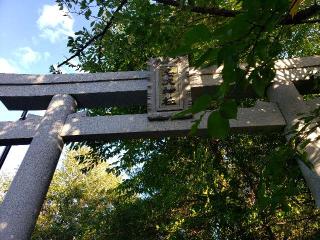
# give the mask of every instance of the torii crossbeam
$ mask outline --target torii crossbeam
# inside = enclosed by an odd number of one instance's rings
[[[151,66],[149,71],[45,75],[7,74],[0,74],[0,99],[9,110],[46,110],[44,117],[32,116],[23,121],[9,122],[0,122],[0,145],[19,144],[31,144],[0,208],[0,239],[28,239],[31,235],[46,194],[64,143],[76,141],[168,136],[188,134],[194,119],[169,120],[171,114],[187,107],[189,101],[195,101],[201,94],[210,92],[222,83],[221,69],[213,67],[201,70],[188,68],[186,60],[182,58],[165,62],[152,62]],[[298,113],[306,113],[314,109],[320,104],[320,100],[304,101],[300,93],[311,93],[314,79],[309,77],[319,73],[320,67],[320,56],[282,60],[275,62],[276,76],[267,93],[270,102],[257,101],[255,107],[245,108],[240,108],[236,119],[230,121],[231,131],[236,132],[284,131],[298,121]],[[306,149],[310,161],[314,167],[315,171],[311,170],[298,160],[300,167],[318,206],[320,206],[320,142],[316,140],[307,145]],[[117,106],[148,105],[148,114],[89,117],[82,113],[75,113],[76,106],[84,108]],[[230,93],[236,97],[251,97],[255,95],[249,88],[246,93],[240,93],[236,88]],[[199,126],[198,134],[206,134],[206,115]]]

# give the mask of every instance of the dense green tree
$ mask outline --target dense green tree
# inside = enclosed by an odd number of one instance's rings
[[[79,67],[90,72],[105,71],[134,70],[145,69],[147,60],[151,57],[183,55],[188,55],[190,64],[198,67],[202,67],[215,64],[224,66],[222,71],[223,83],[214,94],[202,100],[192,112],[203,112],[213,101],[218,106],[212,113],[209,122],[209,134],[216,137],[225,137],[228,132],[228,119],[232,118],[234,114],[225,114],[223,109],[232,107],[231,112],[235,113],[234,100],[227,97],[236,89],[246,90],[251,87],[257,96],[263,97],[266,88],[274,77],[273,63],[275,59],[285,57],[302,56],[319,53],[319,32],[318,19],[320,8],[316,1],[306,0],[300,6],[301,10],[293,17],[289,13],[291,0],[275,0],[265,1],[261,0],[223,1],[185,1],[163,0],[151,1],[147,0],[121,1],[92,1],[58,0],[59,5],[65,4],[72,12],[82,13],[87,19],[91,19],[90,30],[85,28],[77,32],[75,38],[70,37],[68,44],[71,53],[79,57],[80,63]],[[60,64],[68,63],[67,60]],[[240,63],[246,63],[245,67]]]
[[[63,162],[63,166],[56,171],[51,184],[44,204],[40,213],[32,239],[89,239],[106,239],[109,227],[110,215],[114,204],[117,200],[117,196],[112,190],[120,184],[120,179],[111,174],[105,174],[107,163],[98,164],[93,170],[86,174],[82,173],[81,168],[77,163],[75,158],[80,157],[88,159],[94,156],[90,153],[90,149],[85,147],[75,151],[70,151]]]
[[[315,208],[309,192],[294,160],[295,156],[281,134],[269,134],[261,136],[233,135],[226,136],[226,130],[222,135],[225,139],[188,137],[178,138],[125,140],[100,143],[85,143],[104,159],[117,155],[119,160],[108,166],[108,171],[118,174],[125,172],[130,177],[117,186],[121,199],[115,204],[109,220],[108,236],[113,239],[316,239],[320,228],[319,211]],[[219,118],[210,134],[217,137],[215,130],[229,119],[221,111],[230,100],[243,105],[244,100],[227,98],[235,86],[244,90],[250,87],[255,91],[257,97],[263,97],[265,90],[274,76],[273,62],[276,58],[302,56],[319,54],[319,29],[318,20],[320,8],[316,1],[304,1],[293,18],[290,12],[290,0],[251,0],[231,1],[213,0],[209,1],[139,0],[124,1],[114,0],[80,0],[58,0],[60,4],[84,16],[91,21],[90,28],[78,31],[75,38],[69,38],[70,53],[79,57],[79,68],[91,72],[145,69],[147,60],[151,57],[182,55],[188,55],[190,64],[199,67],[215,64],[225,66],[222,74],[224,82],[217,92],[211,95],[196,111],[203,111],[214,101],[213,117]],[[128,109],[119,108],[91,110],[91,114],[119,114],[145,111],[144,107]],[[100,160],[96,158],[80,160],[86,163],[86,170],[90,172]],[[241,63],[247,63],[246,67],[241,67]]]
[[[262,136],[233,135],[224,140],[214,140],[206,138],[168,138],[157,141],[153,140],[141,140],[113,143],[112,147],[115,154],[120,150],[123,154],[115,164],[114,171],[126,171],[130,177],[119,186],[119,190],[127,197],[138,194],[143,196],[139,201],[131,203],[124,208],[119,204],[120,215],[116,215],[110,224],[114,224],[127,231],[115,231],[124,235],[115,235],[113,239],[159,239],[188,239],[312,239],[319,230],[320,212],[315,207],[304,181],[294,160],[294,155],[290,148],[286,147],[282,136],[275,134]],[[111,147],[106,145],[95,145],[101,149]],[[135,236],[137,229],[143,229],[139,234]]]

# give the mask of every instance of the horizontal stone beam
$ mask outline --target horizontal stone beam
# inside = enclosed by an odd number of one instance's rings
[[[12,121],[0,122],[0,145],[20,145],[29,144],[31,141],[40,123],[42,117],[33,115],[32,116],[28,115],[28,116],[29,117],[24,120]]]
[[[102,107],[117,106],[146,105],[147,101],[147,88],[150,72],[146,71],[129,71],[127,72],[89,73],[77,74],[38,75],[18,74],[0,74],[0,99],[9,110],[39,110],[46,109],[49,102],[54,95],[59,94],[71,94],[77,101],[79,107]],[[276,61],[275,66],[277,73],[276,81],[283,79],[292,80],[301,92],[309,92],[313,83],[309,78],[310,74],[318,73],[320,62],[320,56],[314,56],[303,58],[289,59]],[[190,69],[189,74],[192,99],[193,101],[203,93],[210,93],[222,82],[221,73],[222,68],[211,67],[202,70]],[[235,97],[251,97],[255,95],[251,88],[245,93],[235,90],[231,93]]]
[[[21,74],[0,74],[0,85],[30,85],[64,84],[89,83],[96,82],[114,81],[129,80],[135,80],[146,79],[149,75],[149,71],[125,71],[121,72],[117,72],[95,73],[71,74],[53,74],[43,75]]]
[[[0,99],[9,110],[41,110],[46,109],[48,104],[53,96],[57,94],[71,94],[77,101],[79,107],[88,107],[113,106],[146,105],[146,92],[148,81],[149,71],[128,71],[126,72],[89,73],[79,74],[58,74],[42,75],[20,74],[0,74]]]
[[[66,142],[91,140],[98,140],[121,139],[129,137],[133,138],[154,137],[187,135],[191,129],[194,119],[163,121],[149,121],[146,114],[103,116],[88,117],[78,114],[71,114],[66,121],[61,134],[63,138]],[[266,102],[257,102],[256,106],[251,108],[239,108],[236,120],[230,120],[230,124],[232,132],[248,132],[250,133],[276,131],[283,129],[285,122],[280,112],[275,104]],[[0,145],[13,144],[28,144],[34,135],[40,120],[41,119],[27,119],[27,120],[12,122],[4,122],[0,123]],[[209,114],[206,114],[199,127],[198,135],[206,134],[207,119]]]
[[[131,138],[151,137],[174,136],[182,136],[188,134],[195,119],[164,121],[149,121],[146,114],[108,116],[85,117],[79,116],[75,114],[69,116],[62,131],[63,138],[67,141],[101,140],[104,140],[130,137]],[[285,122],[277,106],[271,103],[263,102],[258,102],[256,106],[251,108],[239,108],[236,120],[230,120],[230,124],[232,132],[247,132],[251,133],[265,131],[276,131],[281,129],[285,126]],[[199,126],[198,133],[200,135],[206,134],[208,113],[207,113],[203,119]]]
[[[311,57],[298,58],[279,60],[275,62],[276,77],[275,77],[274,81],[280,81],[287,80],[292,81],[301,94],[312,93],[314,86],[318,83],[313,79],[309,77],[313,75],[320,73],[320,56],[313,56]],[[223,67],[210,67],[203,69],[199,70],[192,68],[190,69],[189,74],[192,90],[192,96],[195,97],[203,93],[210,93],[216,87],[220,85],[223,81],[221,74]],[[235,97],[256,97],[253,89],[248,88],[246,92],[240,91],[236,87],[231,94]]]

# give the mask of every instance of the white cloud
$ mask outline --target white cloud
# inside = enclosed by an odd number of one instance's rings
[[[34,63],[35,63],[41,60],[42,58],[42,54],[36,51],[35,51],[29,47],[20,47],[15,53],[15,54],[18,58],[21,65],[25,67],[27,67]]]
[[[31,66],[35,66],[37,64],[41,61],[45,61],[49,59],[51,55],[48,51],[42,52],[38,52],[27,46],[28,47],[23,47],[16,49],[13,53],[13,58],[8,58],[0,57],[0,73],[18,73],[26,71],[29,71]]]
[[[46,51],[46,52],[43,53],[43,59],[46,60],[52,55],[50,53]]]
[[[6,59],[4,58],[0,58],[0,73],[17,73],[18,71],[18,69]]]
[[[44,38],[49,40],[50,42],[54,43],[59,39],[64,36],[73,36],[74,34],[73,27],[74,23],[74,19],[66,12],[61,10],[60,11],[58,6],[56,5],[44,5],[41,10],[41,14],[37,21],[37,24],[41,32],[40,36]]]
[[[19,69],[28,70],[30,69],[30,66],[33,66],[41,61],[46,61],[51,56],[49,52],[45,51],[46,52],[40,52],[33,50],[31,47],[27,46],[25,47],[21,47],[15,50],[14,53],[14,58],[9,60],[7,58],[7,62],[11,64],[11,66],[19,66]]]

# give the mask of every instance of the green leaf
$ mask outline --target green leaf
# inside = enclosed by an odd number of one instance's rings
[[[228,69],[232,69],[236,67],[237,65],[237,61],[235,61],[239,58],[235,56],[235,54],[237,50],[235,46],[227,46],[220,49],[217,55],[217,61],[218,65],[224,64],[224,68]]]
[[[254,90],[258,96],[263,97],[265,93],[265,89],[267,86],[266,82],[264,81],[263,80],[259,74],[259,72],[256,68],[250,75],[249,78],[252,79],[252,86]]]
[[[245,0],[243,2],[242,8],[243,6],[243,9],[254,12],[255,11],[259,8],[260,8],[260,3],[259,1]]]
[[[257,42],[255,49],[255,50],[257,57],[258,57],[262,60],[264,60],[268,58],[268,49],[270,42],[267,40],[264,39]]]
[[[104,8],[102,7],[100,7],[98,13],[98,17],[101,17],[104,12]]]
[[[228,134],[230,128],[229,121],[229,120],[221,116],[220,112],[216,111],[214,111],[209,115],[207,124],[208,126],[208,134],[213,137],[218,138],[225,138]]]
[[[196,68],[200,67],[204,65],[206,66],[212,64],[214,62],[216,62],[218,51],[218,49],[217,49],[210,48],[206,50],[205,53],[200,56],[194,63],[194,65]]]
[[[272,44],[272,48],[271,46],[268,53],[269,55],[269,57],[275,57],[279,55],[279,54],[282,50],[284,46],[279,42],[278,41],[274,41]]]
[[[171,50],[167,53],[170,57],[176,57],[174,56],[184,55],[191,52],[192,50],[192,45],[196,43],[201,43],[210,41],[212,39],[212,35],[208,27],[202,24],[198,24],[200,25],[196,25],[186,32],[184,34],[182,37],[180,45],[176,48]]]
[[[90,9],[89,9],[84,13],[86,14],[84,14],[86,19],[88,20],[91,15],[91,13],[92,13]]]
[[[200,123],[201,123],[202,120],[205,115],[205,112],[203,112],[198,119],[195,120],[191,128],[190,133],[191,136],[196,134],[197,131]]]
[[[193,114],[206,110],[210,103],[212,99],[211,95],[205,94],[201,96],[197,99],[196,100],[192,106],[191,110]]]
[[[228,92],[230,89],[230,84],[227,82],[223,82],[219,87],[217,93],[216,92],[216,97],[221,99],[225,97],[225,96]]]
[[[247,37],[250,32],[251,28],[251,25],[248,20],[249,20],[247,15],[243,14],[239,14],[227,23],[216,29],[213,34],[214,38],[224,42],[232,41],[236,41],[241,42],[237,40],[243,40],[243,38]]]
[[[184,118],[188,115],[192,113],[192,111],[190,107],[189,109],[187,109],[183,111],[179,112],[175,114],[170,118],[174,119],[179,119]]]
[[[255,69],[250,75],[249,78],[253,80],[252,81],[253,88],[257,94],[257,95],[261,97],[264,96],[266,87],[268,87],[270,83],[274,78],[275,76],[275,72],[270,68],[273,66],[270,66],[266,65]]]
[[[206,26],[202,24],[198,24],[200,25],[196,25],[191,29],[184,34],[182,41],[182,45],[191,46],[195,43],[202,42],[210,41],[212,37],[212,35],[210,31],[207,26]]]
[[[180,7],[183,7],[185,4],[185,0],[180,0]]]
[[[230,64],[226,65],[225,65],[222,71],[222,74],[224,82],[234,84],[232,83],[237,83],[245,80],[246,76],[245,78],[246,73],[245,70],[242,69],[234,65],[228,65]]]
[[[199,125],[201,121],[201,119],[199,119],[195,121],[191,127],[190,131],[190,135],[192,136],[195,135],[198,129]]]
[[[191,51],[191,47],[190,46],[180,45],[179,47],[172,49],[171,49],[165,53],[167,54],[166,55],[170,56],[168,57],[173,57],[185,55]]]
[[[227,119],[235,119],[237,116],[237,104],[235,100],[233,99],[229,99],[225,101],[221,104],[220,111],[221,116],[222,116]]]
[[[85,0],[83,0],[82,2],[81,0],[80,7],[81,11],[82,10],[86,8],[87,8],[87,4]]]
[[[267,86],[265,83],[265,82],[258,78],[254,78],[253,81],[253,88],[256,93],[259,97],[263,97],[265,93],[265,90]]]

